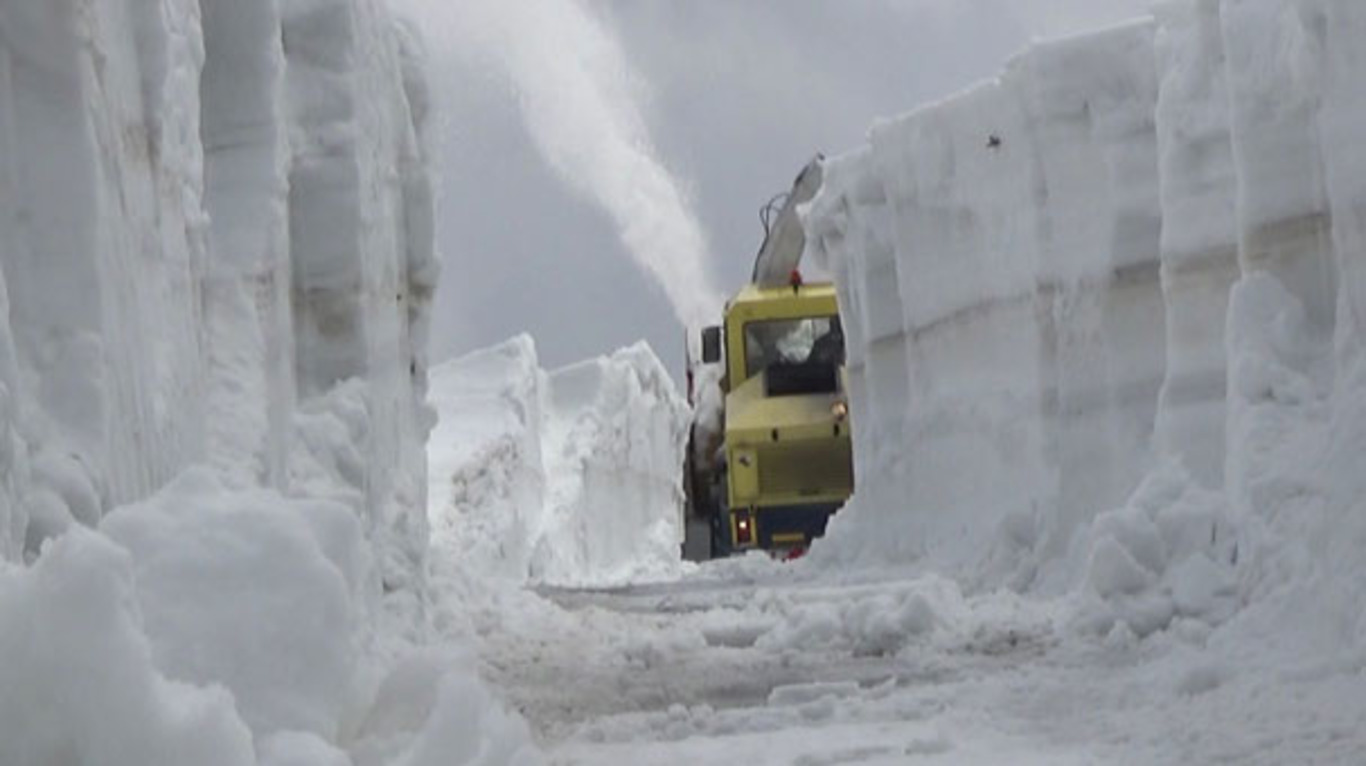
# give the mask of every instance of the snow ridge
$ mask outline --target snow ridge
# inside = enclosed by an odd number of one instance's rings
[[[478,573],[495,582],[599,587],[678,576],[682,567],[683,499],[680,473],[691,414],[658,357],[643,343],[550,372],[540,369],[533,340],[524,336],[437,366],[432,373],[432,401],[441,416],[430,446],[430,515],[434,526],[433,541],[442,561],[458,563],[455,577]]]

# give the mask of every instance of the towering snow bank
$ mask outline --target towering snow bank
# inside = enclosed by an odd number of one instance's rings
[[[425,555],[426,316],[435,280],[427,136],[428,100],[416,38],[390,18],[383,0],[0,1],[0,399],[0,559],[34,565],[11,576],[17,596],[0,602],[0,630],[21,659],[4,687],[54,692],[38,704],[57,725],[10,713],[2,748],[20,762],[93,758],[128,763],[255,762],[244,719],[268,762],[298,762],[302,753],[336,756],[388,660],[425,634]],[[55,583],[56,622],[21,595],[31,579]],[[89,694],[63,691],[68,671],[44,645],[78,659]],[[162,676],[228,687],[234,698],[170,686]],[[101,577],[112,584],[92,591],[84,580]],[[4,632],[32,620],[37,632]]]
[[[873,127],[870,152],[837,161],[808,218],[815,256],[838,276],[851,330],[856,415],[860,413],[858,510],[836,521],[834,540],[848,539],[847,555],[926,556],[959,573],[981,577],[983,530],[1009,529],[989,570],[1032,576],[1016,549],[1022,546],[1061,551],[1097,509],[1120,501],[1143,473],[1163,366],[1156,139],[1152,116],[1157,93],[1149,21],[1096,35],[1037,45],[1000,77],[947,101]],[[895,518],[905,535],[839,534],[841,526],[874,528]]]
[[[680,478],[690,413],[658,359],[645,344],[548,373],[540,369],[532,341],[525,336],[435,367],[432,376],[432,402],[440,414],[430,450],[430,513],[440,554],[471,571],[521,582],[527,580],[562,585],[604,584],[675,573],[680,565],[683,502]]]
[[[392,537],[414,571],[423,533],[421,516],[404,521],[402,508],[423,507],[424,354],[426,308],[435,279],[425,135],[426,101],[411,35],[401,34],[377,0],[125,3],[61,2],[42,9],[17,1],[0,4],[5,31],[0,52],[0,238],[9,309],[0,341],[0,377],[9,399],[7,427],[26,443],[11,460],[0,546],[12,554],[26,536],[37,540],[75,520],[91,524],[116,504],[145,497],[190,463],[207,460],[244,485],[264,482],[288,491],[296,399],[326,398],[337,383],[356,378],[364,389],[363,476],[353,477],[370,533]]]
[[[421,400],[425,393],[425,319],[435,277],[431,240],[430,184],[425,174],[425,140],[408,95],[426,108],[420,81],[404,64],[413,56],[411,37],[399,33],[379,0],[296,0],[281,4],[292,157],[288,194],[296,380],[301,397],[326,397],[346,380],[363,380],[364,436],[356,443],[366,470],[360,488],[367,529],[385,549],[379,563],[388,588],[410,590],[426,544],[425,517],[412,511],[425,507],[425,436],[430,424]]]
[[[828,560],[917,560],[980,584],[1053,589],[1084,582],[1086,623],[1104,630],[1120,622],[1140,634],[1185,617],[1220,623],[1240,600],[1259,605],[1242,620],[1300,625],[1333,624],[1336,646],[1359,644],[1361,557],[1349,551],[1363,539],[1361,390],[1366,190],[1361,179],[1366,17],[1352,0],[1171,0],[1156,7],[1155,18],[1077,38],[1034,45],[993,81],[873,128],[868,146],[829,162],[824,190],[806,210],[811,255],[827,264],[838,283],[847,324],[859,483],[857,493],[814,556]]]
[[[10,309],[8,320],[23,384],[11,388],[24,416],[29,453],[73,460],[86,482],[98,490],[102,507],[145,495],[203,452],[203,361],[197,285],[205,254],[197,75],[202,59],[197,10],[190,4],[157,5],[56,3],[39,6],[12,1],[0,9],[6,29],[0,67],[4,190],[0,228]],[[44,515],[69,518],[75,510],[36,500]]]

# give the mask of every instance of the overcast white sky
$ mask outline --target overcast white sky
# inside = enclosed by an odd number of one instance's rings
[[[678,177],[699,218],[710,246],[705,265],[713,284],[731,293],[747,278],[761,235],[757,209],[771,196],[788,188],[796,172],[816,153],[837,154],[860,145],[871,122],[947,95],[992,74],[1033,39],[1069,34],[1143,15],[1151,0],[601,0],[580,5],[617,37],[627,58],[656,155]],[[433,54],[433,82],[443,113],[437,240],[446,265],[436,302],[432,347],[435,362],[528,331],[534,336],[547,367],[569,363],[646,338],[675,373],[681,369],[683,331],[663,294],[628,255],[610,216],[557,175],[539,154],[523,121],[516,88],[491,68],[448,50],[461,44],[434,22],[425,24]],[[406,0],[430,17],[434,3],[521,3],[534,10],[538,3],[566,0]],[[577,47],[566,38],[552,60],[576,67]]]

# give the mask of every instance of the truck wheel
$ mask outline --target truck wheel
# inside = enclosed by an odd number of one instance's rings
[[[718,558],[729,557],[732,553],[731,538],[729,524],[729,511],[723,511],[712,516],[711,520],[712,538],[712,558]]]

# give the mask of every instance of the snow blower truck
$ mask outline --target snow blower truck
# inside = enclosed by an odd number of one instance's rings
[[[854,475],[844,367],[844,341],[834,286],[828,282],[804,282],[798,267],[806,239],[795,208],[813,197],[822,183],[819,157],[802,170],[790,192],[771,201],[761,213],[766,235],[756,259],[752,280],[725,307],[723,324],[702,330],[699,361],[688,355],[688,388],[695,414],[684,473],[689,522],[685,554],[694,559],[723,556],[758,548],[786,558],[801,555],[852,493]]]

